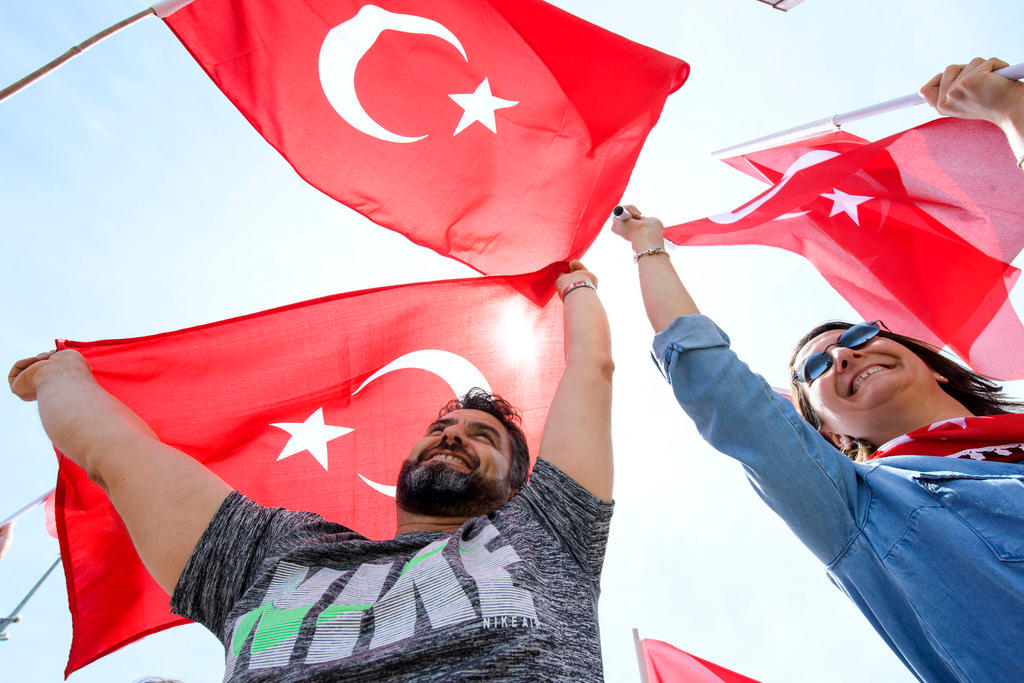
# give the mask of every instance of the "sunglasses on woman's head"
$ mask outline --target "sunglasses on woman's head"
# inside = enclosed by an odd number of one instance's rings
[[[849,328],[841,334],[837,341],[827,346],[824,350],[808,355],[796,369],[793,376],[794,381],[805,383],[809,384],[826,373],[833,366],[833,358],[828,352],[832,347],[837,346],[843,348],[856,349],[862,347],[877,336],[881,327],[886,327],[882,321],[859,323]]]

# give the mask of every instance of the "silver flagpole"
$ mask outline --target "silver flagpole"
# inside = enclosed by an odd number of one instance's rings
[[[641,683],[649,683],[649,679],[647,673],[646,660],[643,649],[643,644],[637,628],[632,629],[636,651],[640,673]]]
[[[0,641],[4,641],[8,640],[7,629],[10,624],[16,623],[21,620],[20,611],[30,599],[46,579],[50,575],[60,562],[60,555],[36,583],[28,593],[14,609],[10,616],[0,618]]]
[[[920,94],[916,93],[815,121],[712,152],[714,158],[726,158],[801,139],[823,133],[837,130],[844,124],[920,104],[926,102]],[[1011,80],[1024,79],[1024,63],[1012,65],[994,72]]]
[[[150,7],[101,31],[79,44],[73,47],[59,57],[0,91],[0,101],[4,100],[58,68],[62,65],[104,39],[152,14],[156,11]]]

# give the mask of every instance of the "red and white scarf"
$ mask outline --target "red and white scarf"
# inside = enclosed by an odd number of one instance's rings
[[[998,415],[957,418],[946,420],[923,427],[885,443],[871,456],[870,460],[897,455],[929,455],[943,457],[1012,462],[1024,460],[1024,414],[1002,414]]]

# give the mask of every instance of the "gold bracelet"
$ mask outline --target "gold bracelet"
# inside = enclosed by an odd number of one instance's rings
[[[650,255],[660,254],[664,253],[667,257],[668,254],[664,247],[654,247],[641,252],[634,253],[633,257],[634,263],[638,263],[639,259],[642,257]]]
[[[1017,166],[1022,170],[1024,170],[1024,155],[1022,155],[1019,160]]]

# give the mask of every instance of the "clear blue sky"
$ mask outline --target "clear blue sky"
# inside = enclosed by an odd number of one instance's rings
[[[378,228],[304,184],[219,93],[160,21],[151,18],[100,45],[30,89],[0,104],[0,270],[5,322],[0,340],[0,362],[7,363],[51,347],[54,337],[85,340],[134,336],[185,327],[332,293],[395,283],[470,275],[468,270]],[[603,234],[584,260],[596,272],[612,322],[617,367],[615,418],[618,505],[604,574],[601,625],[608,681],[637,681],[631,627],[764,681],[905,681],[911,678],[851,605],[826,579],[823,569],[756,497],[737,466],[701,443],[647,357],[650,338],[626,244]],[[750,0],[558,0],[565,10],[691,62],[691,80],[672,97],[639,162],[626,198],[670,224],[732,208],[762,190],[761,186],[710,157],[710,151],[790,126],[911,92],[947,64],[980,55],[1020,62],[1024,6],[1018,1],[808,0],[787,14]],[[702,308],[729,332],[740,355],[777,386],[785,383],[784,365],[795,339],[822,318],[857,317],[801,258],[764,247],[680,248],[672,257]],[[96,31],[142,8],[125,0],[4,4],[0,9],[0,83],[12,82]],[[219,680],[224,669],[220,644],[200,627],[190,626],[153,636],[72,675],[73,682],[130,681],[149,674],[200,682]],[[0,680],[60,680],[70,639],[70,622],[60,572],[43,587],[0,647]],[[0,402],[0,518],[54,484],[56,466],[33,407],[10,397]],[[11,553],[0,565],[0,612],[6,614],[58,553],[37,511],[20,523]],[[931,111],[921,108],[852,127],[858,134],[875,137],[927,120]]]

